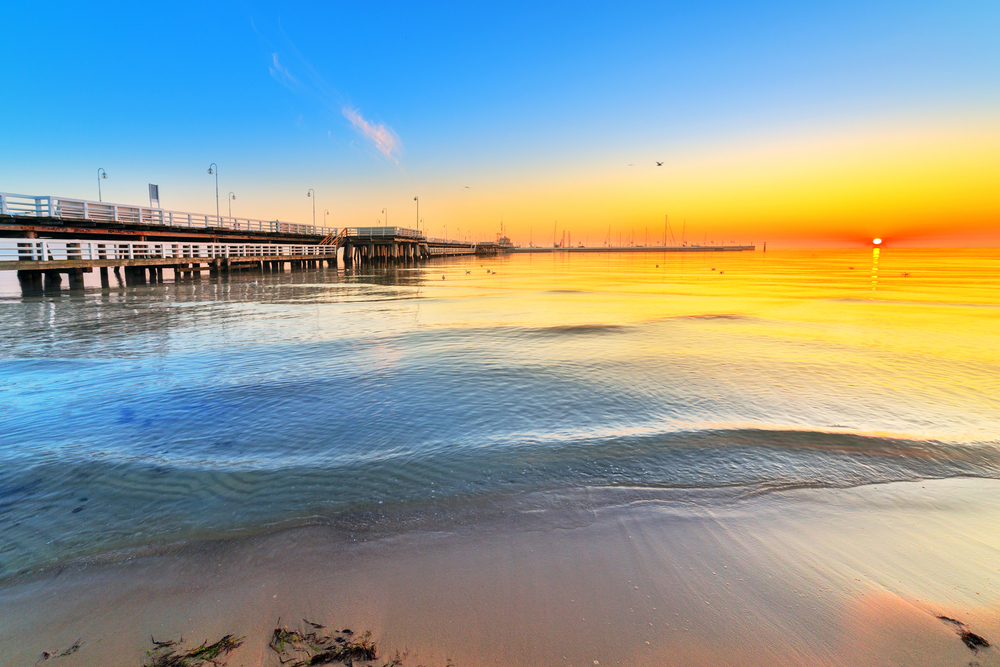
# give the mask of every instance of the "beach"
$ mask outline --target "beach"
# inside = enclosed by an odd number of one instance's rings
[[[296,528],[250,539],[177,545],[154,554],[133,554],[117,562],[71,564],[5,587],[0,594],[5,619],[0,637],[5,664],[33,664],[39,655],[81,642],[77,652],[60,660],[69,665],[143,664],[151,639],[183,638],[192,647],[230,633],[247,639],[228,659],[231,665],[278,665],[268,642],[275,626],[304,627],[303,619],[327,626],[372,632],[384,663],[397,651],[410,651],[404,664],[651,665],[999,665],[995,647],[971,651],[944,617],[955,618],[988,640],[1000,636],[1000,536],[994,528],[1000,512],[1000,488],[996,481],[957,479],[828,490],[797,490],[747,498],[734,494],[682,494],[644,490],[586,491],[555,503],[563,509],[513,514],[490,524],[404,532],[390,536],[317,526]]]

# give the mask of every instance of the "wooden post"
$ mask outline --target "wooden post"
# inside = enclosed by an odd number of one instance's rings
[[[18,270],[17,275],[22,291],[22,295],[26,296],[38,292],[42,290],[42,272],[38,271]]]
[[[84,289],[83,271],[79,269],[72,269],[68,271],[69,283],[69,289],[73,290]]]

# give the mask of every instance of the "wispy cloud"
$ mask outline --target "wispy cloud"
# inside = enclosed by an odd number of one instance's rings
[[[402,149],[401,141],[392,128],[383,123],[366,120],[358,109],[350,107],[345,97],[326,81],[297,48],[281,27],[280,19],[277,26],[282,46],[275,45],[259,31],[251,18],[251,27],[261,40],[270,55],[269,72],[272,78],[293,92],[322,106],[328,112],[335,114],[339,109],[354,131],[378,151],[383,157],[399,166]],[[279,58],[279,51],[286,62],[290,59],[293,67],[299,76],[293,75],[290,69]],[[303,121],[300,114],[298,122],[301,126]]]
[[[387,159],[399,164],[399,154],[401,147],[400,140],[394,131],[383,123],[377,124],[366,119],[362,116],[359,110],[345,106],[342,110],[343,115],[353,126],[356,132],[374,144],[375,148]]]
[[[297,79],[292,75],[288,69],[279,62],[278,52],[272,53],[273,66],[269,67],[270,74],[278,82],[291,88],[299,83]]]

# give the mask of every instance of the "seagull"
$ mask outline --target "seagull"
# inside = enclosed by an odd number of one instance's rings
[[[661,161],[656,161],[656,165],[659,166],[661,166],[665,163]]]
[[[471,187],[469,186],[463,186],[462,190],[463,189],[471,189]]]

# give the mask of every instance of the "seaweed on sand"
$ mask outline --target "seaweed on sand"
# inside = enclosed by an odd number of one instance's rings
[[[980,649],[989,648],[991,645],[985,638],[975,633],[971,632],[966,624],[953,618],[938,614],[937,618],[949,624],[953,625],[960,638],[967,647],[974,652],[978,652]]]
[[[180,645],[183,639],[179,642],[171,641],[157,641],[151,637],[152,642],[155,648],[147,652],[148,660],[145,667],[199,667],[208,663],[217,666],[224,663],[218,660],[243,644],[245,637],[238,638],[233,635],[226,635],[213,644],[204,643],[198,647],[189,651],[181,652]]]
[[[280,625],[274,629],[268,646],[277,654],[282,665],[290,667],[305,667],[331,664],[340,661],[350,666],[355,661],[370,661],[378,659],[378,648],[369,631],[357,636],[350,630],[335,631],[331,634],[321,634],[316,631],[324,628],[323,626],[304,619],[305,623],[312,629],[304,632]]]
[[[47,651],[43,651],[38,661],[41,662],[53,658],[60,658],[68,656],[78,651],[82,645],[82,639],[78,639],[73,645],[60,652],[51,653]]]

